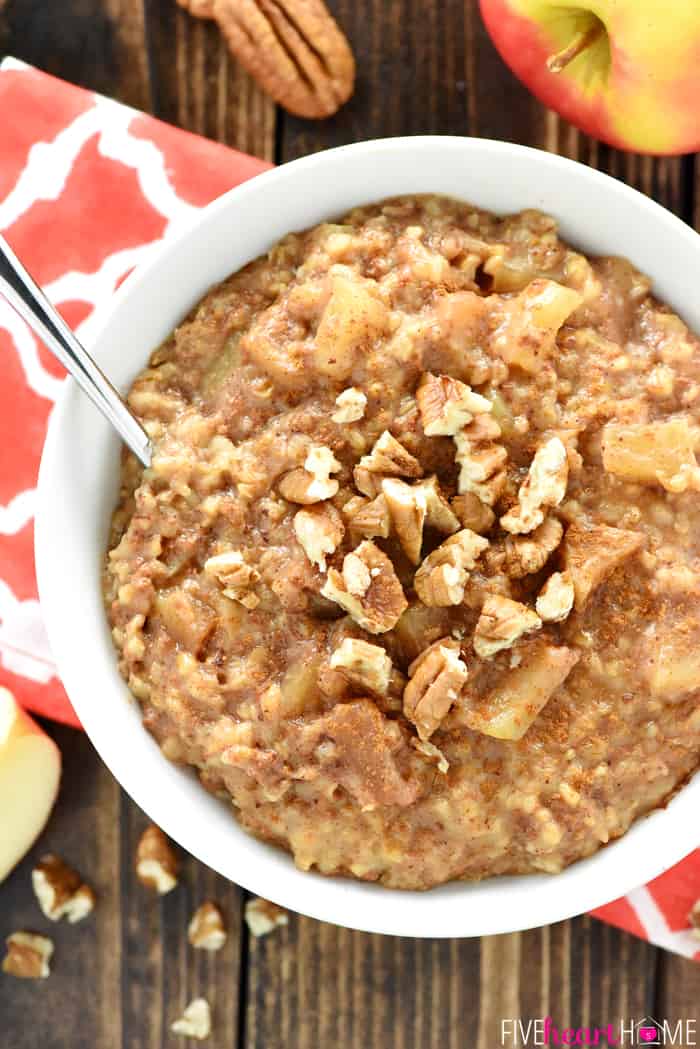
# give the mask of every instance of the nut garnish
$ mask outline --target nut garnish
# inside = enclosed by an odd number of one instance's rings
[[[428,436],[446,435],[453,436],[473,420],[474,415],[491,412],[493,406],[488,399],[472,391],[471,387],[457,379],[444,375],[437,376],[427,372],[423,377],[416,392],[416,400],[420,411],[424,433]]]
[[[425,498],[426,512],[425,524],[445,534],[452,534],[460,529],[460,520],[442,493],[437,477],[433,475],[423,481],[417,483],[413,486],[420,490]]]
[[[182,1016],[171,1024],[171,1031],[182,1036],[199,1040],[205,1040],[211,1033],[211,1009],[205,998],[196,998],[190,1002],[184,1010]]]
[[[355,387],[349,387],[343,391],[336,397],[335,402],[337,409],[331,416],[332,421],[341,424],[353,422],[362,419],[365,413],[367,402],[367,397],[362,391]]]
[[[513,645],[516,640],[526,633],[539,629],[543,625],[540,617],[533,611],[519,602],[497,595],[491,594],[486,597],[478,622],[477,620],[473,642],[474,651],[482,658],[490,658],[498,652]]]
[[[549,517],[529,535],[507,536],[503,548],[503,567],[509,578],[518,579],[529,574],[533,574],[541,570],[561,541],[563,534],[563,526],[557,518]]]
[[[566,619],[572,609],[575,595],[573,582],[569,574],[556,572],[546,582],[536,600],[536,610],[541,619],[546,622],[560,622]]]
[[[348,42],[322,0],[177,0],[194,16],[216,19],[232,53],[273,99],[292,113],[302,117],[318,119],[334,114],[350,97],[354,88],[355,64]]]
[[[191,945],[195,948],[212,952],[220,950],[224,946],[227,936],[223,915],[219,907],[211,901],[205,901],[196,910],[188,926],[188,939]]]
[[[84,918],[94,909],[95,895],[92,889],[81,881],[80,875],[57,856],[50,854],[43,857],[32,873],[32,886],[42,911],[47,918],[55,922],[65,916],[72,925]]]
[[[411,745],[420,753],[430,761],[435,762],[437,769],[441,774],[446,775],[450,766],[448,760],[440,749],[428,740],[422,740],[415,737],[411,739]]]
[[[322,595],[338,604],[364,629],[373,634],[383,633],[393,628],[407,606],[405,595],[389,558],[372,541],[366,540],[344,558],[342,574],[333,568],[329,568],[327,580],[321,591]]]
[[[278,489],[281,495],[289,501],[305,505],[309,505],[330,499],[337,494],[340,483],[329,475],[341,469],[341,465],[337,460],[330,449],[325,446],[313,446],[308,453],[303,468],[297,468],[284,475],[278,483]]]
[[[343,511],[348,513],[350,526],[352,531],[366,538],[372,538],[377,537],[386,538],[390,535],[391,519],[386,499],[382,492],[374,498],[370,500],[359,497],[355,497],[362,501],[351,508],[346,504]]]
[[[318,567],[322,572],[326,571],[326,556],[333,554],[342,540],[345,529],[340,515],[333,505],[329,503],[298,510],[294,517],[294,529],[298,540],[309,560]]]
[[[259,573],[251,566],[246,563],[242,552],[237,550],[231,550],[210,557],[204,564],[204,570],[206,574],[214,578],[222,587],[223,594],[230,599],[238,602],[249,609],[257,608],[260,600],[257,594],[252,589],[259,580]]]
[[[562,548],[564,567],[572,579],[575,593],[575,607],[578,612],[584,607],[594,590],[627,559],[640,551],[647,541],[642,533],[600,525],[588,527],[574,523],[568,527]]]
[[[422,603],[431,607],[443,607],[460,604],[463,600],[465,587],[469,573],[476,566],[476,560],[489,544],[488,540],[467,529],[463,529],[447,539],[428,556],[419,567],[414,578],[414,587]]]
[[[260,937],[269,934],[277,928],[288,924],[288,913],[282,908],[268,900],[256,897],[246,903],[244,915],[246,923],[252,935],[256,937]]]
[[[17,931],[6,938],[7,952],[2,964],[2,971],[19,978],[30,979],[46,979],[50,973],[50,962],[54,949],[53,942],[48,938],[40,935],[22,931]]]
[[[422,467],[416,458],[404,448],[400,442],[385,430],[376,441],[370,453],[362,457],[354,470],[355,484],[359,491],[373,499],[380,491],[383,477],[401,477],[418,478],[423,475]]]
[[[503,468],[508,455],[502,444],[497,443],[501,433],[501,429],[497,422],[487,414],[478,416],[453,437],[456,447],[455,459],[460,467],[458,490],[460,494],[473,493],[485,504],[493,506],[503,490],[506,480],[506,472]]]
[[[568,480],[568,460],[565,446],[559,437],[552,437],[539,447],[533,459],[526,478],[518,493],[518,504],[502,517],[500,523],[506,531],[518,534],[531,532],[543,522],[545,516],[542,507],[553,507],[558,505],[565,496]]]
[[[135,868],[137,876],[142,884],[162,895],[167,893],[176,887],[179,864],[175,853],[163,832],[156,825],[150,825],[142,834],[137,847]]]
[[[416,564],[420,561],[424,525],[426,514],[426,501],[424,493],[416,486],[412,486],[395,478],[385,478],[382,482],[382,490],[395,532],[403,549],[411,563]]]
[[[459,656],[460,644],[447,636],[435,642],[421,653],[411,664],[408,669],[410,679],[404,690],[404,714],[416,727],[420,739],[426,741],[435,732],[457,698],[468,675],[467,667]]]
[[[455,496],[451,501],[451,506],[462,526],[480,534],[488,533],[495,521],[495,515],[491,508],[487,505],[473,492],[467,492],[461,495]]]
[[[384,648],[356,638],[346,637],[332,654],[330,661],[331,668],[339,670],[351,683],[378,695],[384,695],[388,692],[392,670],[392,662]]]

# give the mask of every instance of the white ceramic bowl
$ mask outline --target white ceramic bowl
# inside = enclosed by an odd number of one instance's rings
[[[625,837],[558,875],[499,878],[476,884],[454,883],[423,893],[393,891],[355,881],[300,872],[286,853],[256,841],[240,829],[229,808],[206,793],[193,775],[167,762],[145,729],[118,670],[100,595],[100,573],[110,517],[117,497],[118,441],[75,385],[70,383],[53,412],[41,466],[36,541],[39,587],[52,649],[69,696],[99,754],[129,795],[180,845],[225,876],[260,895],[315,918],[364,930],[401,935],[449,937],[501,933],[553,922],[607,902],[664,871],[699,843],[700,778],[696,777],[664,809],[637,823]],[[284,234],[338,216],[352,206],[403,193],[447,193],[500,213],[536,207],[557,216],[563,237],[587,253],[625,255],[653,278],[655,292],[700,331],[700,238],[681,221],[645,197],[609,177],[571,161],[520,146],[477,139],[426,137],[367,142],[313,155],[259,176],[229,193],[201,213],[191,227],[165,244],[150,264],[137,271],[115,295],[92,349],[115,382],[125,390],[150,353],[210,287],[267,249]]]

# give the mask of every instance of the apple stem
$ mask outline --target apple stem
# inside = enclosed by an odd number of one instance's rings
[[[553,73],[560,73],[577,57],[597,41],[605,31],[603,24],[598,20],[587,29],[576,33],[568,45],[558,52],[548,57],[546,61],[547,68]]]

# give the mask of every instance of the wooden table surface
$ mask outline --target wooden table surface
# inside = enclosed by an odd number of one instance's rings
[[[0,976],[0,1049],[157,1049],[189,1045],[168,1030],[189,999],[203,993],[212,1003],[214,1023],[210,1049],[497,1049],[503,1017],[553,1017],[561,1026],[602,1025],[622,1017],[685,1019],[700,1012],[700,968],[586,917],[519,934],[475,940],[421,941],[359,934],[292,915],[286,928],[258,941],[249,937],[241,916],[246,894],[187,857],[178,889],[160,901],[141,888],[131,871],[135,844],[146,820],[121,790],[80,733],[53,727],[52,731],[64,754],[65,773],[60,803],[40,843],[0,890],[0,938],[19,928],[47,929],[29,887],[32,858],[51,848],[78,866],[100,892],[96,914],[79,926],[51,926],[56,948],[53,974],[41,985]],[[700,188],[694,157],[656,160],[618,153],[581,135],[536,103],[500,62],[481,25],[475,0],[336,0],[330,4],[353,44],[360,73],[355,97],[337,117],[318,124],[291,118],[273,106],[230,58],[214,26],[194,21],[167,0],[0,0],[0,54],[12,54],[59,76],[108,94],[181,126],[279,163],[330,146],[373,137],[432,132],[479,135],[539,146],[574,157],[626,180],[697,226]],[[206,897],[217,900],[227,914],[231,936],[222,953],[210,957],[187,946],[186,925],[193,908]]]

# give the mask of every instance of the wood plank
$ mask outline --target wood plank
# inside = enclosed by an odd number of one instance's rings
[[[155,115],[174,124],[266,159],[274,159],[275,129],[276,125],[275,106],[231,56],[216,25],[194,18],[175,6],[174,0],[146,0],[148,40],[153,80],[153,107]]]
[[[39,0],[6,0],[5,6],[0,5],[0,50],[24,60],[50,73],[146,110],[150,109],[151,99],[146,49],[143,0],[85,0],[62,4],[58,15],[55,5]]]

